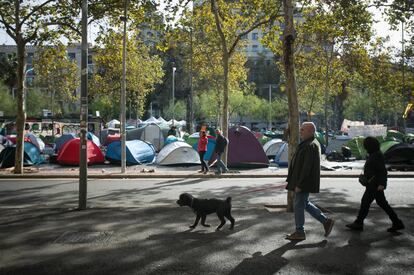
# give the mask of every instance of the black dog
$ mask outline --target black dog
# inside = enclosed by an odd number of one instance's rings
[[[213,199],[198,199],[187,193],[184,193],[179,196],[179,200],[177,200],[177,204],[181,206],[188,206],[193,209],[196,214],[196,219],[193,225],[190,226],[190,228],[195,228],[201,217],[201,225],[208,227],[211,225],[205,224],[206,218],[207,215],[215,212],[220,220],[221,222],[216,231],[220,230],[222,226],[226,223],[225,216],[231,223],[230,229],[234,229],[235,219],[231,215],[231,197],[229,197],[225,200]]]

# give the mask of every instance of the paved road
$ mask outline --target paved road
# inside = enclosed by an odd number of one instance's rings
[[[322,179],[320,195],[314,196],[316,203],[327,210],[337,221],[332,235],[328,239],[323,238],[321,225],[311,218],[307,218],[307,241],[292,244],[283,239],[284,233],[290,233],[293,226],[293,216],[279,208],[268,210],[262,204],[285,205],[286,196],[281,179],[173,179],[91,180],[88,187],[89,209],[85,211],[76,211],[78,181],[65,179],[59,180],[0,180],[0,274],[253,274],[413,274],[414,252],[413,216],[414,212],[414,182],[410,179],[390,179],[387,198],[406,223],[407,229],[402,234],[392,235],[385,232],[389,222],[384,214],[374,204],[366,224],[366,230],[360,234],[347,231],[343,225],[354,220],[363,188],[353,179]],[[236,219],[235,231],[214,232],[214,226],[219,222],[213,214],[207,218],[212,228],[197,228],[190,232],[187,226],[193,222],[194,216],[189,209],[176,207],[175,201],[181,192],[188,192],[203,197],[233,197],[233,215]]]

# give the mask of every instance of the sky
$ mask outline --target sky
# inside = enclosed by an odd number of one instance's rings
[[[376,33],[376,36],[386,37],[389,36],[390,40],[385,45],[390,46],[396,47],[399,51],[401,48],[401,26],[398,27],[398,30],[390,30],[390,27],[381,13],[382,12],[377,9],[373,7],[369,10],[374,14],[374,20],[378,21],[373,27]],[[0,30],[0,44],[7,44],[5,45],[15,44],[14,42],[7,34],[4,30]],[[405,35],[407,39],[407,34],[405,34]],[[91,38],[89,35],[89,40]],[[162,2],[162,0],[159,1]]]

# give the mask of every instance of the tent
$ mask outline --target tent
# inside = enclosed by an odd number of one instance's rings
[[[40,150],[33,144],[29,142],[24,142],[24,166],[27,166],[39,164],[43,163],[44,161],[43,157],[40,154]],[[11,146],[3,149],[0,153],[0,168],[6,168],[13,167],[15,164],[15,152],[16,148],[15,146]]]
[[[180,141],[176,141],[165,146],[159,153],[157,157],[156,163],[159,165],[185,165],[200,164],[199,154],[188,144],[184,142]]]
[[[115,135],[120,133],[120,129],[116,129],[110,128],[112,129],[102,129],[100,133],[100,140],[101,144],[105,145],[109,144],[107,142],[107,137],[110,135]]]
[[[175,120],[176,119],[172,119],[170,120],[166,123],[170,126],[173,125],[177,127],[178,128],[182,126],[179,121]]]
[[[155,149],[157,152],[161,150],[164,145],[164,140],[165,138],[163,133],[160,127],[156,124],[152,123],[153,124],[147,124],[146,126],[132,130],[126,132],[126,140],[142,140],[150,143],[154,145]]]
[[[283,141],[277,152],[274,159],[275,163],[282,167],[287,167],[288,165],[288,143]]]
[[[394,138],[398,141],[402,142],[404,138],[404,134],[398,131],[394,130],[388,130],[386,134],[386,138]]]
[[[390,148],[397,144],[400,144],[400,142],[396,141],[385,141],[380,144],[380,149],[383,154],[387,152]]]
[[[362,136],[357,136],[359,137],[355,137],[346,142],[345,145],[346,146],[350,148],[353,156],[357,159],[365,159],[367,153],[363,146],[363,140],[366,139]]]
[[[107,127],[110,128],[115,128],[119,129],[120,127],[120,123],[121,125],[120,121],[119,121],[115,119],[112,120],[107,123]]]
[[[283,142],[281,139],[271,139],[263,145],[263,149],[268,157],[273,158],[274,158],[280,147],[282,146]]]
[[[268,167],[269,161],[264,151],[262,146],[251,131],[245,126],[238,127],[232,127],[229,131],[228,159],[228,167]]]
[[[131,140],[126,142],[126,163],[129,165],[134,165],[139,164],[150,163],[154,162],[155,158],[155,150],[153,145],[141,140]],[[114,141],[108,145],[108,146],[105,158],[114,163],[121,163],[121,141]]]
[[[166,138],[164,146],[173,142],[180,141],[184,142],[184,139],[180,138],[176,138],[178,137],[171,135]]]
[[[148,124],[154,123],[157,124],[161,122],[154,117],[152,115],[150,118],[144,121],[143,122],[143,123]]]
[[[71,133],[69,134],[64,134],[58,138],[56,139],[55,144],[55,149],[56,153],[59,153],[60,150],[67,141],[71,140],[76,138],[75,134]]]
[[[197,143],[198,143],[199,136],[199,132],[195,132],[197,133],[194,133],[189,136],[185,139],[188,144],[192,146]],[[208,134],[207,136],[209,140],[215,138],[215,136],[211,135]]]
[[[160,122],[158,123],[167,124],[167,122],[164,118],[160,116],[157,120]]]
[[[32,133],[27,133],[25,136],[26,138],[40,150],[40,152],[43,152],[45,148],[45,143],[38,137],[37,137]]]
[[[79,165],[80,151],[80,138],[72,139],[65,143],[59,152],[57,159],[57,162],[64,165]],[[101,151],[97,145],[91,141],[87,139],[87,161],[88,165],[104,163],[104,157]]]
[[[102,145],[101,144],[99,138],[92,133],[90,132],[88,132],[87,135],[87,139],[90,140],[98,146],[98,147]]]
[[[204,156],[204,160],[209,161],[213,160],[214,151],[216,143],[216,139],[214,137],[210,136],[208,136],[207,152],[206,153]],[[198,151],[197,150],[198,144],[198,139],[197,142],[192,146],[194,150]]]
[[[384,153],[384,156],[386,163],[401,164],[414,164],[414,144],[400,143],[393,146],[387,150],[388,151]]]

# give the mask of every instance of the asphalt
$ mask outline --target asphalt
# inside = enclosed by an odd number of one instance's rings
[[[76,209],[76,193],[63,190],[77,185],[75,180],[0,180],[0,274],[40,274],[44,275],[81,274],[262,274],[413,274],[414,252],[414,205],[410,199],[413,193],[413,183],[408,180],[397,179],[387,192],[396,193],[401,188],[407,191],[394,208],[408,228],[397,235],[385,232],[390,223],[387,217],[376,205],[372,207],[363,232],[353,232],[346,229],[345,224],[352,222],[358,209],[361,187],[352,180],[343,179],[336,182],[324,178],[321,193],[312,196],[312,200],[336,221],[331,235],[325,239],[322,226],[307,215],[306,221],[307,239],[301,242],[288,242],[283,236],[293,230],[293,214],[286,212],[284,188],[267,190],[269,181],[263,184],[253,178],[242,180],[223,179],[187,180],[179,179],[143,180],[136,179],[112,181],[104,180],[93,181],[94,189],[90,190],[99,202],[82,211]],[[228,230],[228,222],[220,233],[214,230],[219,220],[213,215],[209,215],[207,221],[212,227],[199,226],[192,231],[187,227],[194,221],[194,214],[186,207],[178,207],[175,202],[177,193],[184,189],[211,196],[220,197],[227,193],[239,194],[233,206],[232,213],[236,220],[235,230]],[[265,207],[263,203],[252,203],[261,197],[272,198],[272,207]],[[396,197],[390,196],[388,201],[395,202]],[[348,190],[354,190],[355,195]]]

